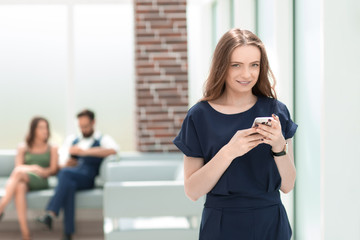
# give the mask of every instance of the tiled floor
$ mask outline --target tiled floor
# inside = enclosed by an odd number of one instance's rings
[[[87,221],[83,220],[77,223],[76,228],[76,233],[73,237],[73,240],[104,240],[103,231],[103,225],[102,221]],[[31,230],[33,240],[57,240],[61,239],[62,233],[62,225],[61,221],[55,221],[54,225],[54,229],[51,231],[44,229],[44,227],[33,220],[29,220],[29,226]],[[17,221],[12,220],[4,221],[0,222],[0,240],[21,240],[21,236],[18,225]]]

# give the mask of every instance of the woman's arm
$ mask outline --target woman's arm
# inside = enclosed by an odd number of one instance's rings
[[[204,158],[196,158],[184,156],[184,184],[185,192],[189,199],[196,201],[202,196],[208,193],[216,184],[222,175],[231,163],[233,159],[226,154],[226,151],[223,147],[208,163],[204,165]]]
[[[47,169],[46,167],[47,172],[46,173],[47,176],[45,177],[48,177],[57,173],[58,169],[58,161],[59,159],[58,148],[54,146],[51,147],[50,165]]]
[[[17,150],[17,153],[15,159],[15,167],[19,166],[24,164],[24,158],[26,147],[24,146],[19,146]]]
[[[234,159],[245,154],[263,141],[263,136],[257,134],[253,135],[257,131],[253,128],[237,132],[227,144],[219,150],[219,151],[208,163],[204,165],[204,159],[202,158],[184,157],[184,181],[185,193],[191,200],[195,201],[210,191],[217,183],[222,175]]]
[[[294,187],[296,176],[296,171],[294,163],[293,150],[293,144],[292,139],[287,139],[286,141],[288,145],[288,151],[286,155],[278,157],[274,157],[274,158],[282,180],[280,190],[285,193],[289,193]]]
[[[280,190],[285,193],[290,192],[294,187],[296,175],[296,172],[294,164],[293,149],[292,139],[285,140],[282,134],[280,121],[279,116],[273,115],[274,120],[272,122],[271,126],[261,124],[256,127],[258,133],[264,136],[264,143],[268,144],[272,146],[272,152],[280,152],[283,150],[286,143],[288,144],[288,151],[286,155],[278,157],[274,157],[274,159],[281,177],[281,185]]]

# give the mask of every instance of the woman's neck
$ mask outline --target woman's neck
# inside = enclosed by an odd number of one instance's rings
[[[32,145],[32,149],[36,149],[43,148],[46,146],[47,146],[47,142],[43,141],[45,140],[35,139]]]
[[[251,93],[249,94],[239,94],[235,95],[233,94],[229,94],[225,92],[221,97],[213,101],[210,101],[209,104],[217,111],[224,114],[234,114],[243,112],[248,110],[249,109],[253,106],[254,106],[257,101],[257,97]]]
[[[240,107],[255,103],[257,99],[257,98],[252,92],[241,94],[237,94],[225,91],[223,95],[217,100],[219,100],[218,103],[222,105],[224,105],[236,107]]]

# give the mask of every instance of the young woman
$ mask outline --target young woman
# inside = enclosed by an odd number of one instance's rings
[[[13,197],[15,197],[15,203],[18,215],[18,218],[23,239],[26,240],[30,239],[30,232],[27,223],[27,214],[26,195],[27,191],[44,189],[48,188],[48,177],[56,173],[58,164],[58,157],[57,148],[49,145],[48,141],[50,134],[48,121],[45,119],[40,117],[36,117],[31,121],[29,133],[26,138],[26,144],[19,147],[17,153],[15,161],[15,167],[11,174],[7,183],[4,196],[0,201],[0,216],[2,217],[6,206],[10,202]]]
[[[292,233],[286,213],[281,201],[279,190],[288,193],[293,189],[295,180],[296,172],[293,159],[293,150],[292,139],[298,126],[291,119],[286,106],[276,99],[276,94],[274,88],[275,80],[269,65],[264,45],[258,37],[249,31],[237,29],[231,29],[221,38],[215,50],[209,76],[206,83],[203,99],[190,109],[184,121],[179,135],[175,138],[174,143],[184,154],[185,192],[190,199],[195,200],[206,194],[206,200],[200,230],[200,240],[207,240],[251,240],[290,240]],[[252,127],[255,117],[272,117],[269,121],[270,125],[258,124]]]

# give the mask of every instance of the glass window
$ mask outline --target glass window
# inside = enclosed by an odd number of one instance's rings
[[[61,140],[65,131],[65,86],[67,74],[67,14],[65,6],[23,5],[0,5],[0,110],[1,114],[0,123],[0,148],[15,148],[19,142],[23,140],[28,129],[30,120],[35,115],[45,116],[51,123],[53,140],[57,141]]]
[[[84,108],[93,109],[97,115],[97,129],[112,136],[122,149],[128,151],[135,150],[135,123],[134,50],[133,7],[131,1],[121,1],[111,4],[99,2],[99,4],[77,4],[66,1],[55,4],[42,4],[38,1],[29,1],[25,4],[0,4],[0,110],[1,114],[0,123],[0,149],[13,149],[24,139],[31,118],[36,115],[42,115],[50,121],[52,132],[52,143],[61,144],[68,133],[72,132],[76,129],[75,118],[75,113]]]
[[[74,78],[75,110],[78,111],[86,107],[93,109],[97,115],[97,128],[104,133],[110,134],[120,145],[122,150],[135,150],[135,106],[134,63],[133,56],[134,52],[133,15],[133,9],[132,4],[124,5],[112,5],[79,5],[74,8],[74,24],[75,74]]]

